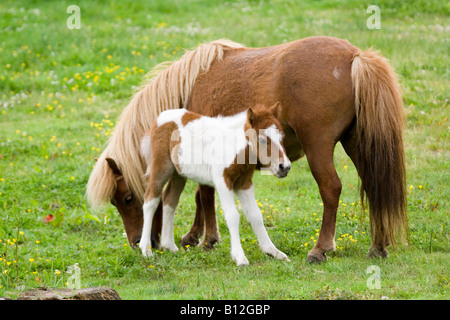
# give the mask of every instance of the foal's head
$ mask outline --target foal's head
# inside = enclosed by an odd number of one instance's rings
[[[257,158],[262,168],[267,168],[271,170],[273,174],[280,178],[285,177],[288,173],[291,167],[291,163],[286,154],[286,151],[283,144],[284,132],[282,127],[277,117],[280,104],[278,102],[270,108],[260,105],[247,109],[247,128],[246,132],[249,137],[257,156]]]

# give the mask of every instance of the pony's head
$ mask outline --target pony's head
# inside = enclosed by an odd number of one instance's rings
[[[125,228],[128,240],[131,246],[137,246],[141,238],[143,222],[142,202],[139,197],[136,196],[126,183],[122,172],[119,168],[114,159],[110,158],[106,158],[105,160],[113,174],[116,182],[116,186],[111,199],[111,203],[116,207],[120,214]],[[159,234],[160,230],[157,230],[158,226],[156,222],[154,232],[152,232],[152,246],[157,247],[159,242]],[[160,219],[159,215],[155,215],[155,219]]]
[[[129,243],[134,246],[138,243],[141,237],[142,227],[143,223],[142,204],[132,191],[128,186],[121,171],[113,158],[106,158],[105,160],[113,174],[116,182],[116,187],[110,202],[116,207],[120,214],[124,225]]]
[[[286,154],[286,151],[283,144],[284,134],[282,126],[277,118],[280,106],[279,101],[276,104],[269,108],[259,105],[252,107],[247,110],[247,127],[246,132],[249,137],[250,135],[250,141],[256,153],[260,168],[266,168],[271,170],[273,174],[279,178],[285,177],[288,173],[291,167],[291,163]]]

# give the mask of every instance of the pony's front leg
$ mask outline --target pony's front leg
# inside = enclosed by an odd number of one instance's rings
[[[259,245],[261,249],[264,253],[274,257],[281,260],[290,261],[286,255],[275,247],[267,233],[263,221],[261,212],[256,202],[254,192],[254,188],[252,185],[249,189],[236,191],[238,199],[240,200],[243,210],[255,233],[257,237]]]
[[[233,260],[238,266],[247,265],[249,264],[248,260],[245,256],[241,243],[239,233],[239,224],[240,218],[239,213],[236,208],[234,201],[234,196],[233,191],[228,189],[225,185],[221,186],[216,186],[224,213],[225,219],[230,233],[231,245],[231,255]]]
[[[156,198],[153,198],[145,202],[143,206],[143,212],[144,220],[142,234],[139,244],[139,248],[140,248],[144,256],[152,256],[151,243],[151,234],[153,217],[158,206],[160,201],[160,197]]]

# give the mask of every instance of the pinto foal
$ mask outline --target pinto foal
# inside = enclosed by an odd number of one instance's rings
[[[285,254],[277,249],[269,238],[264,226],[261,212],[256,202],[252,182],[252,178],[257,162],[280,178],[285,177],[289,172],[291,165],[282,142],[284,135],[281,125],[275,116],[278,110],[278,103],[270,108],[256,106],[236,115],[227,117],[206,117],[183,109],[169,110],[162,112],[152,126],[150,132],[142,141],[142,152],[148,164],[148,185],[145,193],[143,206],[144,220],[142,235],[139,246],[144,256],[151,256],[151,233],[153,216],[162,197],[163,205],[163,220],[161,238],[161,247],[174,251],[178,250],[173,237],[174,213],[187,178],[216,188],[221,202],[231,239],[231,256],[237,265],[247,265],[248,261],[242,248],[239,235],[239,215],[234,202],[234,192],[240,201],[243,209],[257,237],[261,251],[278,259],[289,260]],[[169,181],[168,185],[163,193],[163,186]]]

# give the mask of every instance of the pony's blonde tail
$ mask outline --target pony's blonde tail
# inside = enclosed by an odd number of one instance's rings
[[[376,52],[371,49],[355,53],[352,64],[351,71],[355,100],[357,123],[358,150],[357,167],[362,182],[361,189],[361,199],[363,204],[366,196],[369,204],[371,232],[374,244],[382,251],[388,244],[395,245],[397,239],[404,240],[406,234],[409,239],[406,209],[406,179],[403,140],[403,122],[404,118],[402,98],[396,75],[386,59]]]
[[[155,67],[149,74],[149,78],[139,89],[123,112],[114,130],[113,135],[106,148],[98,160],[92,172],[87,185],[87,197],[90,204],[95,207],[108,203],[113,197],[116,185],[115,178],[105,159],[108,157],[114,160],[121,171],[126,183],[137,199],[142,202],[145,189],[144,175],[146,170],[146,162],[140,153],[142,137],[149,131],[152,123],[162,111],[170,109],[183,108],[187,106],[191,92],[197,77],[201,72],[207,72],[214,60],[222,60],[225,50],[241,48],[240,44],[225,39],[221,39],[207,44],[202,44],[194,50],[186,52],[179,60],[172,63],[163,63]]]

